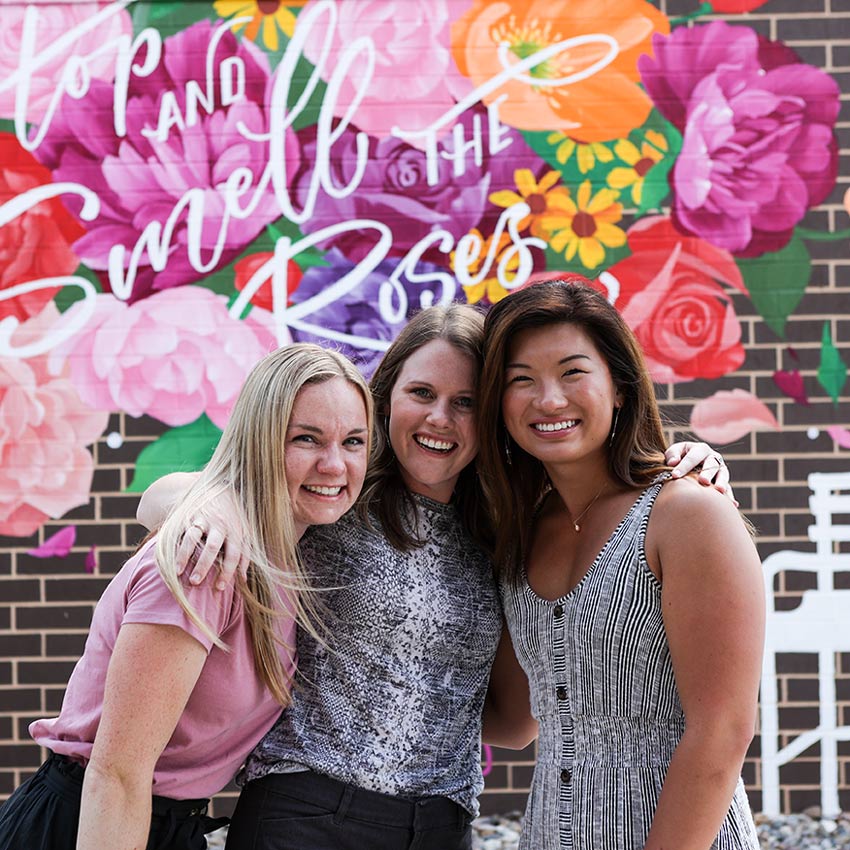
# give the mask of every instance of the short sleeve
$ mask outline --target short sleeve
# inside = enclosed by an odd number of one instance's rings
[[[209,652],[213,643],[190,618],[173,595],[161,576],[155,558],[156,542],[153,538],[134,557],[135,563],[132,575],[126,587],[125,608],[122,623],[165,625],[176,626],[191,635]],[[181,582],[189,602],[199,617],[216,635],[221,636],[230,624],[234,615],[234,587],[232,583],[224,590],[219,591],[214,588],[214,582],[208,579],[198,586],[191,585],[186,581]]]

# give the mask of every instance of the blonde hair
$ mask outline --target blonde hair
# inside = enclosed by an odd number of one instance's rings
[[[251,371],[236,401],[231,416],[213,456],[181,503],[171,512],[158,533],[155,556],[163,579],[187,615],[219,648],[228,649],[221,640],[198,615],[189,602],[176,569],[176,554],[186,528],[209,514],[209,507],[229,497],[245,535],[243,547],[250,559],[246,580],[238,583],[251,631],[256,672],[283,707],[289,703],[291,684],[280,660],[274,621],[283,614],[280,597],[284,593],[298,624],[316,636],[319,620],[308,592],[309,586],[298,556],[294,516],[285,478],[285,439],[297,393],[306,385],[319,384],[340,376],[354,386],[363,398],[369,432],[373,424],[373,406],[368,388],[357,368],[341,354],[306,342],[284,347],[263,358]]]

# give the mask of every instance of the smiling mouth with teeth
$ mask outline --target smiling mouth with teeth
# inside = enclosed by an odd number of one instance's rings
[[[337,496],[343,489],[344,485],[332,487],[312,485],[303,485],[304,489],[315,494],[325,496]]]
[[[415,442],[422,447],[434,451],[447,453],[453,450],[457,445],[456,443],[428,438],[423,437],[416,435],[414,438]]]
[[[565,421],[554,423],[536,423],[532,425],[532,428],[540,432],[555,432],[569,429],[573,427],[577,424],[577,420],[565,420]]]

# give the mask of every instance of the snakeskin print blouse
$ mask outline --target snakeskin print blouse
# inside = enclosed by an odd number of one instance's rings
[[[313,527],[301,541],[302,556],[319,600],[329,636],[326,647],[299,629],[297,689],[292,704],[250,756],[240,778],[241,784],[271,773],[286,773],[309,769],[370,790],[405,797],[441,795],[450,798],[475,815],[483,782],[480,764],[481,712],[502,623],[500,604],[489,561],[464,530],[453,506],[415,496],[419,516],[415,530],[425,545],[407,552],[396,551],[379,531],[370,529],[352,511],[333,526]]]

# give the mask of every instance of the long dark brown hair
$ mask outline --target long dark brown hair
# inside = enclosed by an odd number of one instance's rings
[[[570,322],[586,333],[606,362],[622,401],[608,455],[610,475],[627,487],[646,487],[664,468],[665,437],[653,386],[638,342],[615,308],[581,275],[565,275],[556,279],[537,282],[515,291],[492,307],[485,320],[484,362],[478,396],[479,467],[495,531],[494,559],[498,570],[511,579],[515,579],[529,546],[533,513],[550,486],[543,464],[520,448],[509,436],[503,421],[501,407],[505,381],[505,366],[512,340],[520,330]]]
[[[482,367],[483,315],[470,305],[431,306],[416,314],[401,332],[384,355],[370,382],[376,413],[376,427],[371,461],[358,506],[359,515],[366,522],[370,521],[370,511],[377,516],[385,535],[395,548],[406,551],[424,544],[404,518],[416,515],[416,505],[402,478],[400,468],[389,440],[388,423],[392,390],[407,359],[426,344],[437,339],[444,340],[474,360],[476,382]],[[492,541],[489,531],[488,515],[476,469],[476,461],[472,461],[461,473],[455,488],[454,501],[465,528],[482,547],[490,548]]]

